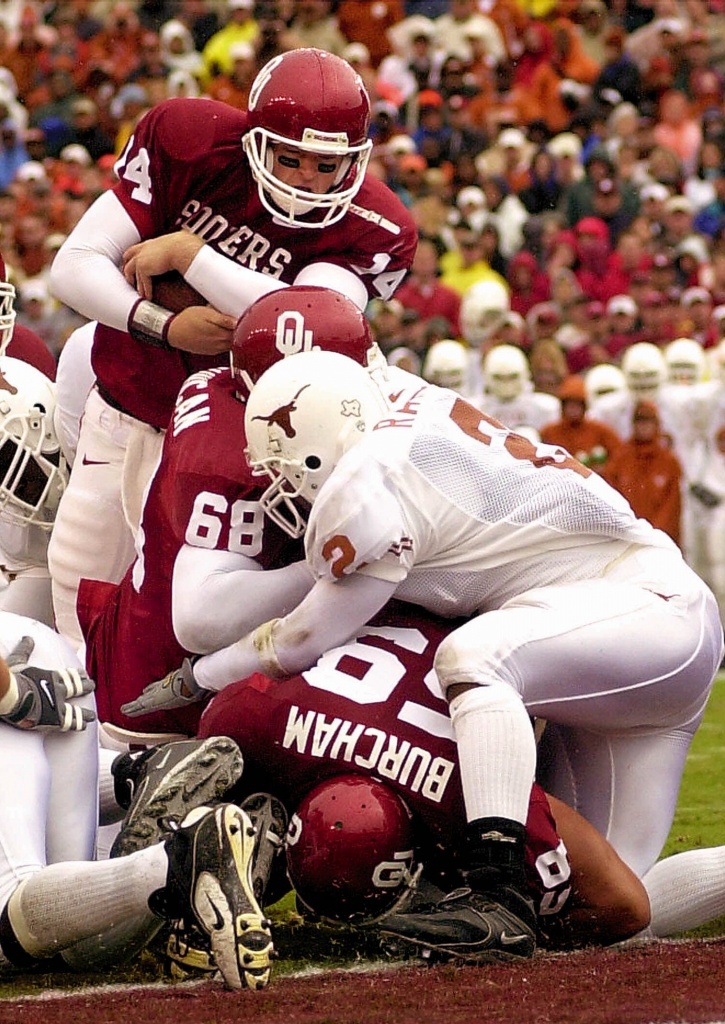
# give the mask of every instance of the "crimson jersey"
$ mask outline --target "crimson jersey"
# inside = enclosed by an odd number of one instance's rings
[[[184,544],[248,555],[265,568],[278,567],[301,557],[301,547],[265,517],[257,499],[266,485],[264,478],[253,477],[245,458],[244,407],[236,397],[230,369],[217,368],[190,376],[180,391],[159,464],[149,486],[143,510],[135,560],[119,585],[84,579],[79,589],[78,612],[87,647],[86,666],[97,685],[98,718],[135,730],[139,723],[120,714],[120,705],[138,696],[144,687],[178,666],[188,652],[178,644],[172,626],[172,571],[178,552]],[[177,711],[162,712],[144,717],[144,730],[193,733],[201,710],[200,705]]]
[[[321,229],[292,229],[276,222],[260,203],[256,184],[240,141],[247,128],[247,114],[214,100],[174,98],[154,106],[140,122],[116,166],[120,179],[114,190],[144,240],[184,227],[203,238],[210,246],[241,265],[289,284],[306,265],[320,261],[336,264],[361,276],[371,298],[389,298],[402,280],[413,258],[417,231],[407,210],[382,181],[367,176],[350,210],[337,224]],[[166,428],[182,380],[196,370],[220,364],[219,356],[199,356],[151,347],[111,328],[98,325],[91,360],[103,392],[128,413],[154,426]]]
[[[200,721],[199,736],[228,735],[238,741],[245,759],[244,785],[272,790],[293,810],[303,795],[324,778],[356,771],[380,779],[400,794],[422,827],[424,848],[419,855],[425,864],[456,857],[465,816],[455,740],[447,706],[432,666],[437,645],[457,623],[435,619],[421,609],[392,603],[353,641],[322,656],[314,668],[287,680],[273,681],[259,674],[225,688],[209,703]],[[564,845],[557,833],[545,793],[534,785],[527,823],[527,877],[540,914],[556,913],[563,907],[569,892],[569,865]]]

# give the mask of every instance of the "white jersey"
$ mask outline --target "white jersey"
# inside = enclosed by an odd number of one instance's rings
[[[400,584],[395,595],[443,615],[453,616],[499,608],[507,599],[539,586],[599,577],[630,547],[640,545],[673,550],[670,539],[635,516],[626,500],[600,478],[556,446],[538,445],[494,424],[453,392],[423,385],[398,401],[394,415],[382,421],[342,458],[313,505],[306,536],[307,559],[315,576],[333,578],[357,571]]]
[[[560,418],[560,401],[552,395],[535,391],[527,391],[508,401],[503,401],[492,394],[485,392],[477,397],[475,403],[481,411],[497,420],[512,431],[526,426],[540,432],[543,426],[556,421]]]

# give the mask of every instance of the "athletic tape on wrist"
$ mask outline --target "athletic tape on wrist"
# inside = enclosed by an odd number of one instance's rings
[[[139,299],[131,310],[128,323],[128,330],[131,337],[153,347],[169,350],[173,348],[168,341],[168,333],[170,325],[176,314],[149,300]]]
[[[259,660],[261,669],[267,676],[276,679],[284,678],[287,674],[277,659],[273,641],[273,631],[280,620],[277,618],[264,623],[255,629],[252,635],[253,646]]]

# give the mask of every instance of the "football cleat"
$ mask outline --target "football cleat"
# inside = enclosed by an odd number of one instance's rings
[[[506,887],[492,894],[484,894],[465,887],[449,893],[427,912],[391,914],[380,923],[381,933],[386,938],[415,947],[419,955],[429,963],[450,962],[477,964],[491,962],[527,959],[533,956],[536,946],[536,920],[532,902],[512,888]]]
[[[288,823],[287,813],[282,803],[269,793],[255,793],[241,801],[241,807],[249,816],[256,830],[255,848],[252,860],[252,879],[255,898],[262,904],[272,872],[274,862],[278,854],[282,852]]]
[[[227,737],[210,737],[204,740],[183,740],[163,745],[153,750],[148,758],[144,755],[126,765],[125,785],[135,790],[125,821],[111,848],[110,857],[123,856],[162,840],[167,835],[164,819],[182,820],[187,813],[196,807],[217,801],[242,775],[243,759],[237,743]],[[117,792],[121,787],[120,777],[123,764],[114,771]]]
[[[249,816],[237,806],[226,803],[212,808],[202,806],[191,811],[165,842],[169,863],[165,888],[153,892],[148,902],[152,911],[172,923],[172,947],[179,951],[181,960],[196,968],[216,966],[229,989],[261,989],[268,984],[274,952],[269,920],[264,917],[254,895],[251,872],[256,833]],[[197,958],[208,956],[206,963]]]

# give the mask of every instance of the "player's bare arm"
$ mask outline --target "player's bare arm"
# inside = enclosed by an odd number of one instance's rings
[[[181,230],[138,242],[123,253],[123,272],[127,281],[134,286],[141,297],[148,299],[153,299],[153,277],[175,270],[184,275],[196,255],[205,244],[203,239],[189,231]]]
[[[546,932],[549,945],[564,948],[589,945],[596,943],[609,944],[625,940],[647,927],[650,920],[650,904],[644,885],[597,829],[576,811],[547,792],[547,797],[560,835],[566,847],[572,871],[572,891],[564,914],[539,917],[540,926]]]
[[[167,336],[167,341],[171,347],[198,354],[215,355],[229,350],[236,321],[234,317],[222,313],[210,306],[190,306],[174,316],[169,325]]]

